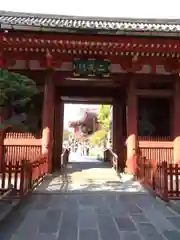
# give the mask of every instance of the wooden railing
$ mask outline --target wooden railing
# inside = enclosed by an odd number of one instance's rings
[[[180,200],[180,166],[177,164],[170,164],[166,162],[162,161],[160,164],[156,164],[156,162],[151,160],[146,159],[145,157],[139,157],[141,156],[137,157],[137,169],[136,173],[137,179],[149,186],[154,192],[155,194],[159,196],[164,200],[166,201],[171,200]]]
[[[156,169],[155,168],[153,179],[154,177],[153,184],[152,188],[156,193],[159,196],[164,200],[168,201],[168,190],[171,190],[169,189],[168,188],[168,179],[167,172],[168,166],[166,162],[159,164]]]
[[[21,161],[17,161],[15,164],[9,163],[8,164],[4,164],[0,172],[0,192],[2,196],[6,195],[9,191],[11,188],[13,191],[13,197],[11,193],[11,197],[21,198],[27,194],[28,192],[32,191],[35,186],[46,176],[48,169],[47,157],[46,155],[42,155],[34,161],[33,162],[29,162],[26,160]]]
[[[109,162],[110,162],[115,171],[117,172],[119,171],[118,162],[118,158],[117,154],[116,154],[110,149],[106,149],[104,152],[104,161]]]
[[[180,200],[180,166],[177,164],[170,164],[166,166],[165,167],[166,180],[168,182],[166,183],[168,190],[168,199]]]
[[[4,163],[8,164],[9,163],[13,164],[14,166],[17,161],[21,161],[25,159],[32,162],[33,160],[38,158],[41,154],[41,139],[29,138],[19,138],[11,137],[13,138],[8,137],[3,140],[2,150],[3,152],[3,156],[1,160],[1,165]]]
[[[10,186],[8,190],[5,192],[0,192],[0,201],[5,201],[9,200],[10,202],[10,199],[8,199],[12,196],[14,196],[14,192],[15,194],[13,186]]]
[[[157,137],[151,136],[139,136],[138,139],[138,141],[153,141],[157,142],[164,141],[172,141],[172,137],[170,136],[155,136]]]
[[[38,137],[34,134],[28,133],[6,133],[1,130],[0,155],[0,190],[1,198],[7,197],[10,193],[11,197],[16,197],[20,198],[24,196],[36,186],[44,177],[47,174],[48,170],[47,156],[41,154],[41,138],[35,138]]]
[[[28,161],[32,161],[37,158],[37,157],[41,155],[41,146],[31,145],[16,145],[18,146],[13,145],[9,145],[4,147],[5,154],[4,155],[4,161],[7,163],[11,163],[13,164],[17,162],[18,161],[22,161],[23,159],[27,159]]]
[[[31,183],[33,187],[34,187],[42,181],[44,177],[48,172],[48,168],[47,157],[45,153],[44,155],[42,155],[38,158],[37,159],[37,160],[30,163],[29,163],[31,171]]]
[[[9,132],[5,133],[5,138],[8,139],[34,139],[41,138],[41,137],[38,133],[38,138],[36,133],[32,133],[28,132],[22,133],[16,132],[18,133],[14,132]]]
[[[138,155],[139,155],[146,158],[147,159],[151,160],[156,161],[157,164],[161,163],[163,161],[170,163],[173,163],[173,142],[171,141],[139,141],[138,148]]]
[[[136,161],[137,166],[136,175],[138,180],[142,181],[151,186],[154,186],[154,182],[152,181],[154,181],[153,176],[155,175],[153,175],[155,170],[156,170],[155,162],[152,161],[147,159],[144,157],[138,156],[137,159],[137,163]]]

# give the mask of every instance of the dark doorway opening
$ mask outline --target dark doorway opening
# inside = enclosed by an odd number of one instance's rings
[[[170,112],[170,99],[168,98],[146,98],[140,97],[138,100],[138,132],[139,136],[151,136],[155,137],[160,136],[169,136],[171,135]]]

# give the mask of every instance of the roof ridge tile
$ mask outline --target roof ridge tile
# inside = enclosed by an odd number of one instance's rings
[[[149,32],[161,32],[180,33],[180,19],[133,19],[111,18],[102,18],[98,17],[96,18],[88,17],[66,16],[58,15],[42,14],[24,13],[12,12],[0,11],[0,20],[1,28],[3,24],[7,25],[18,26],[22,26],[26,27],[31,26],[32,28],[37,26],[46,28],[50,28],[65,29],[72,28],[85,30],[92,29],[92,30],[119,31],[142,32],[140,31]]]

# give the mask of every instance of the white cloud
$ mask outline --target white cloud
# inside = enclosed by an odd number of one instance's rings
[[[85,0],[70,0],[66,1],[62,0],[53,0],[49,1],[41,0],[31,0],[27,1],[21,0],[1,0],[0,7],[1,10],[12,11],[28,12],[37,13],[44,13],[66,15],[89,16],[116,17],[139,18],[180,18],[180,10],[179,12],[180,0],[163,1],[165,0],[153,0],[149,1],[141,0],[105,0],[93,0],[89,1]]]

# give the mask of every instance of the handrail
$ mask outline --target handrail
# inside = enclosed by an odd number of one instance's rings
[[[5,197],[6,197],[12,193],[14,189],[13,185],[11,184],[9,187],[9,188],[5,193],[0,196],[0,201],[3,201]]]
[[[111,164],[115,171],[117,172],[119,171],[118,162],[118,155],[115,153],[110,149],[106,149],[104,152],[104,160],[110,162],[111,162]]]
[[[36,165],[36,163],[42,162],[44,160],[48,157],[47,153],[46,153],[39,155],[36,159],[36,160],[31,162],[32,165]]]
[[[67,165],[69,158],[70,149],[68,148],[64,148],[62,153],[61,156],[61,166],[64,167]]]
[[[48,155],[46,154],[42,154],[35,158],[34,157],[34,161],[32,162],[26,160],[18,161],[12,164],[11,162],[6,164],[5,163],[3,164],[2,173],[0,176],[2,179],[2,189],[0,189],[2,193],[2,196],[0,196],[0,200],[15,198],[22,198],[28,193],[32,191],[44,178],[47,175],[48,171]],[[8,181],[9,185],[7,187],[5,183],[6,179],[8,179]]]
[[[48,160],[48,155],[47,153],[39,155],[33,162],[25,161],[27,160],[22,161],[21,165],[20,186],[20,196],[23,196],[27,194],[28,192],[33,190],[44,178],[47,175],[48,171],[48,163],[47,158]]]

